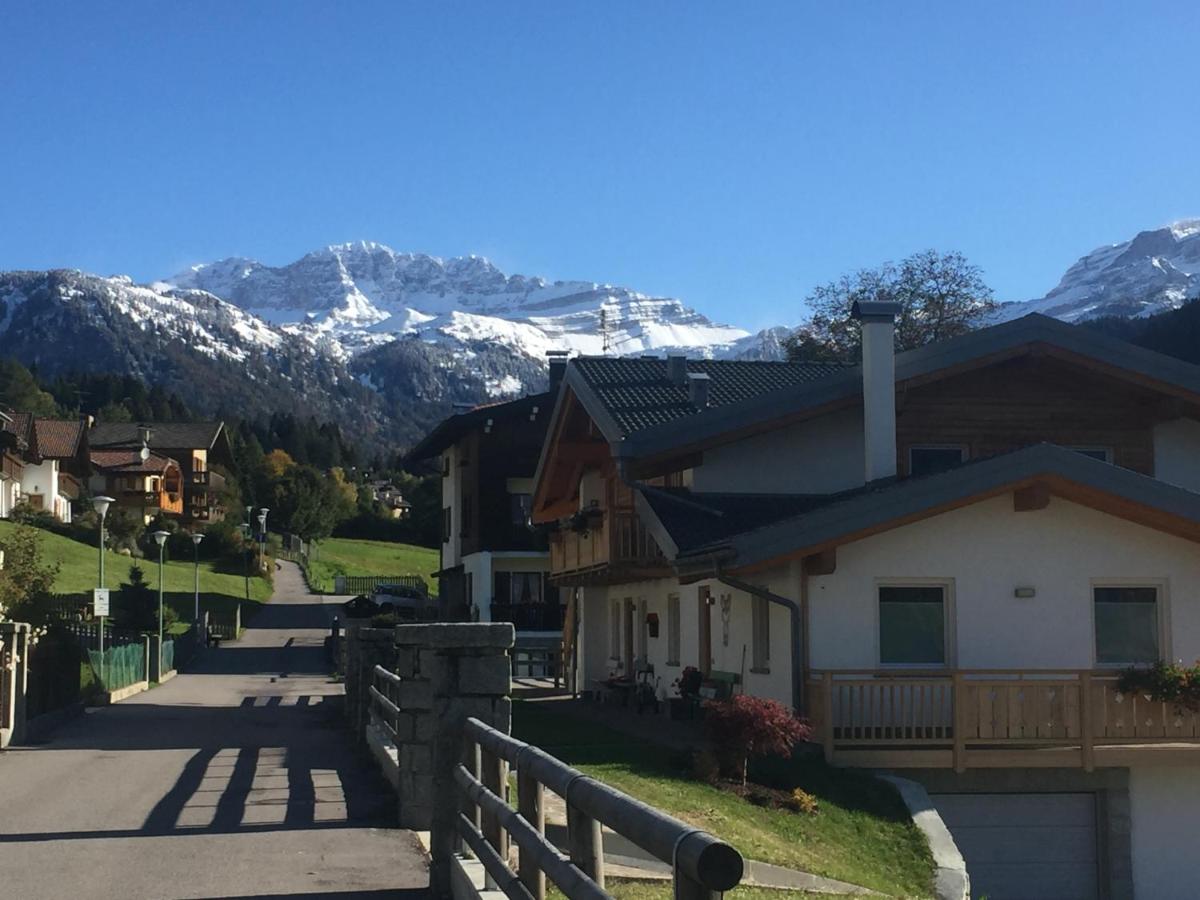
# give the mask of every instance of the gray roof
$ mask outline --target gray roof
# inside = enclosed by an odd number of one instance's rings
[[[150,429],[149,447],[153,449],[172,450],[211,448],[215,445],[223,428],[223,422],[175,423],[118,423],[109,422],[94,424],[88,436],[90,447],[98,448],[142,446],[140,429],[146,427]]]
[[[608,440],[614,441],[656,426],[669,427],[680,419],[691,418],[703,414],[690,402],[689,387],[677,385],[668,376],[668,364],[665,358],[645,358],[578,357],[570,362],[567,379]],[[809,384],[844,370],[841,364],[818,362],[779,362],[691,359],[686,361],[687,374],[706,374],[709,378],[708,410],[713,410],[738,404],[748,399],[792,386]]]
[[[536,407],[539,411],[539,419],[533,427],[545,430],[550,419],[549,413],[554,403],[555,395],[549,391],[519,398],[514,400],[484,404],[448,417],[443,420],[408,453],[407,460],[422,460],[437,456],[473,430],[484,426],[489,419],[512,419],[527,418]]]
[[[691,563],[703,566],[703,558],[719,554],[727,558],[726,565],[736,568],[766,562],[782,556],[811,551],[873,528],[880,528],[922,512],[1002,490],[1010,485],[1052,476],[1161,512],[1200,527],[1200,494],[1051,444],[1040,444],[1001,455],[969,462],[947,471],[922,477],[876,482],[846,493],[831,495],[797,515],[762,522],[737,534],[721,536],[703,545],[689,545],[674,561],[681,571]],[[660,519],[657,527],[666,527],[667,523]]]
[[[1040,314],[1031,314],[1014,320],[896,355],[896,380],[901,382],[988,357],[1014,353],[1031,346],[1045,345],[1095,360],[1104,365],[1129,372],[1200,397],[1200,367],[1082,327],[1074,326]],[[777,389],[750,393],[740,401],[691,412],[690,416],[624,433],[621,456],[642,457],[699,443],[742,428],[760,426],[833,403],[861,396],[861,366],[854,366],[827,372],[825,377],[801,379]],[[592,415],[607,413],[607,408],[593,410],[601,398],[580,393],[581,400]]]

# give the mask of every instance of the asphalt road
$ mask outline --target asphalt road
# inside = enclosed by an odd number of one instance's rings
[[[394,828],[393,795],[364,755],[353,749],[340,714],[341,685],[329,683],[322,645],[332,610],[307,593],[296,568],[285,562],[277,573],[275,598],[251,623],[242,640],[211,651],[186,674],[111,707],[94,709],[58,730],[45,744],[0,752],[0,898],[98,898],[164,900],[169,898],[422,897],[427,883],[426,861],[413,833]]]

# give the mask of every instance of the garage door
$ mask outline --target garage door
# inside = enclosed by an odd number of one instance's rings
[[[1096,803],[1094,793],[1049,793],[1041,794],[936,794],[931,797],[965,858],[974,897],[986,897],[990,900],[1094,900],[1098,897],[1097,870]]]

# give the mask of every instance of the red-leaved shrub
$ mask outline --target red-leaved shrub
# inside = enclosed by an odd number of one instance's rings
[[[727,700],[708,701],[704,704],[706,728],[717,752],[728,761],[742,784],[746,783],[748,761],[752,757],[773,756],[788,757],[797,743],[807,738],[811,732],[809,725],[786,706],[776,701],[745,695],[737,695]]]

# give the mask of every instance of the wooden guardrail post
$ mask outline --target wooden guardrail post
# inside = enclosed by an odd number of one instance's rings
[[[603,831],[601,822],[585,814],[571,803],[568,796],[567,805],[568,837],[571,861],[601,888],[605,888],[605,871],[603,851]]]
[[[1095,767],[1094,753],[1093,690],[1092,672],[1085,671],[1080,674],[1080,700],[1079,705],[1081,752],[1082,764],[1085,772],[1093,772]]]
[[[518,813],[534,827],[539,835],[545,835],[545,820],[544,789],[541,783],[518,764]],[[535,900],[544,900],[546,885],[545,873],[538,865],[533,853],[522,846],[519,850],[518,874],[522,882]]]
[[[480,780],[487,789],[500,798],[507,799],[507,763],[498,756],[484,749],[480,756]],[[482,833],[500,858],[507,861],[509,857],[508,837],[498,817],[484,809],[482,813]]]

